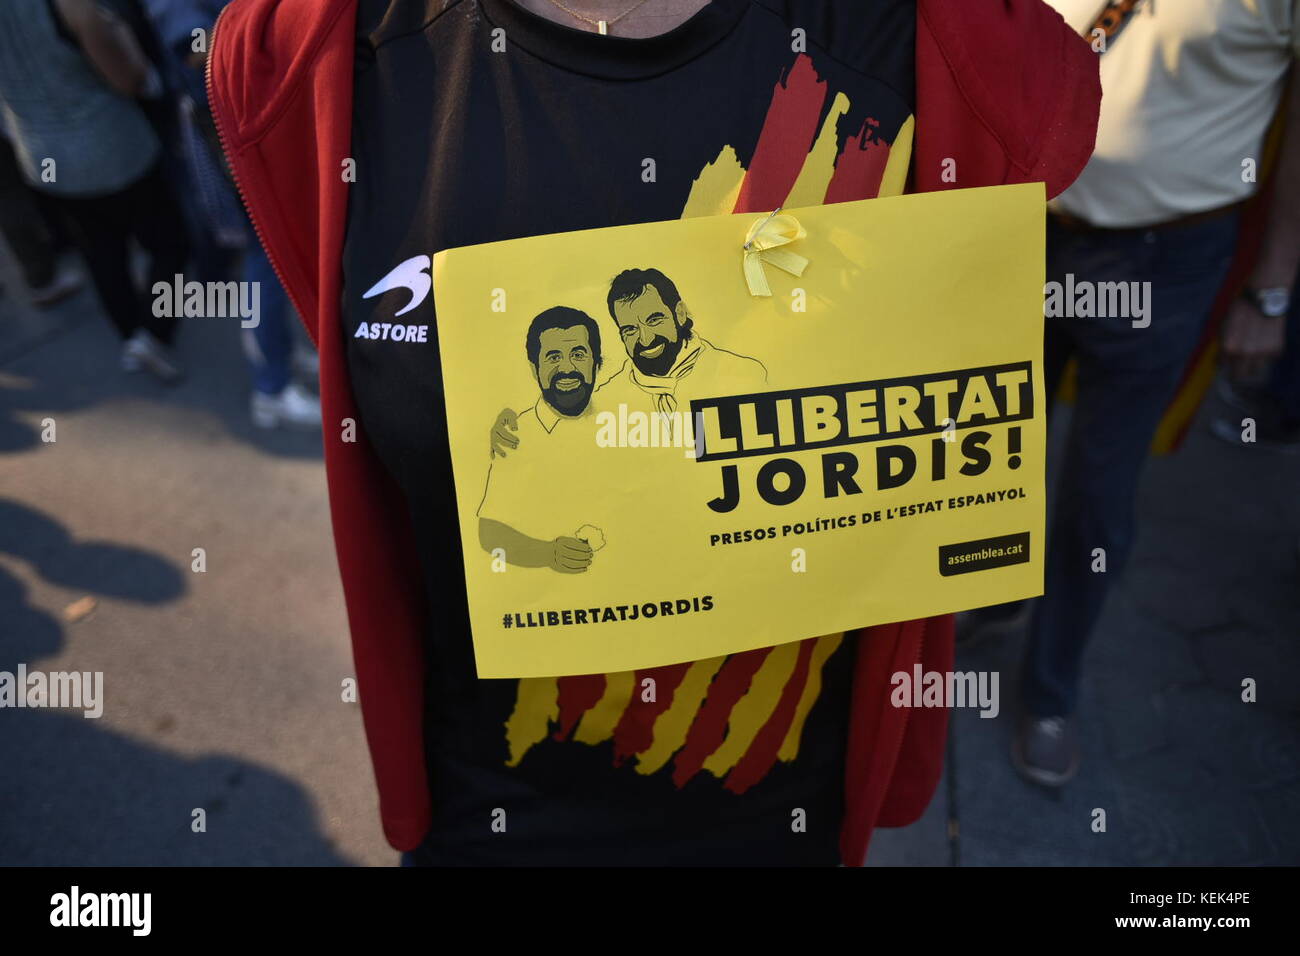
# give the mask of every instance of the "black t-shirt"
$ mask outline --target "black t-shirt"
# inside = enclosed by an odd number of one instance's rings
[[[508,0],[362,0],[359,8],[352,151],[356,164],[345,245],[343,311],[350,377],[366,436],[406,495],[432,611],[427,637],[426,736],[434,819],[422,858],[443,864],[834,864],[838,854],[854,644],[840,635],[633,674],[480,681],[474,671],[432,298],[413,283],[373,292],[400,263],[447,248],[529,236],[701,215],[858,199],[900,189],[910,156],[915,8],[910,0],[715,0],[679,28],[654,39],[634,40],[573,30],[527,12]],[[394,322],[428,327],[426,334],[396,338],[383,327]],[[646,675],[656,678],[653,700],[642,692]],[[492,422],[482,422],[485,452]]]

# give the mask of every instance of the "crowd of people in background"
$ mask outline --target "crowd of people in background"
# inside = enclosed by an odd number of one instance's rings
[[[206,283],[234,280],[257,284],[259,314],[240,331],[251,377],[250,416],[257,427],[320,427],[320,405],[315,392],[300,381],[315,378],[315,352],[294,334],[293,309],[254,233],[226,171],[207,106],[204,74],[213,25],[227,0],[5,0],[0,11],[0,226],[16,259],[32,305],[45,308],[78,291],[85,282],[77,258],[121,341],[120,363],[124,372],[150,374],[168,385],[182,380],[185,370],[176,348],[179,318],[153,305],[155,282],[172,283],[176,275]]]

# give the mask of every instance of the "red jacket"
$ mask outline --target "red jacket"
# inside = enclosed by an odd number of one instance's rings
[[[213,40],[208,81],[212,111],[244,199],[272,262],[319,349],[326,466],[336,547],[347,605],[365,727],[375,771],[385,834],[394,848],[412,849],[428,830],[431,814],[422,735],[425,599],[403,496],[357,427],[355,441],[343,441],[344,426],[359,419],[348,379],[340,319],[341,256],[346,224],[347,186],[340,172],[349,155],[356,0],[237,0],[223,11]],[[1043,181],[1053,196],[1071,184],[1091,154],[1101,95],[1095,55],[1042,0],[917,0],[916,129],[911,191]],[[953,668],[952,617],[945,616],[859,630],[840,848],[846,865],[861,864],[873,826],[903,826],[921,815],[940,778],[947,725],[947,710],[895,708],[889,704],[890,675],[920,662],[926,671]],[[955,171],[955,182],[943,182],[945,169]]]

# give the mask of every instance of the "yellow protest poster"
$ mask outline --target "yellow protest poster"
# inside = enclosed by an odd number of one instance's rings
[[[1042,592],[1045,427],[1041,360],[1045,196],[1041,183],[870,200],[757,214],[718,216],[551,235],[447,250],[432,261],[439,344],[477,669],[483,679],[620,672],[714,657],[860,627],[1031,597]],[[510,442],[494,455],[490,435],[505,409]]]

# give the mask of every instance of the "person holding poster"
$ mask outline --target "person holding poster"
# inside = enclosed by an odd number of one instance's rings
[[[361,698],[386,836],[407,863],[428,865],[862,865],[872,829],[918,818],[940,779],[947,710],[891,700],[892,676],[915,667],[952,671],[952,611],[961,603],[929,600],[930,609],[912,618],[851,617],[854,606],[895,597],[860,573],[832,607],[842,624],[818,634],[774,625],[818,608],[794,590],[831,571],[823,561],[801,576],[786,543],[781,587],[755,587],[744,566],[774,552],[704,504],[731,466],[752,479],[761,458],[689,459],[679,449],[615,449],[633,463],[601,493],[637,531],[639,575],[604,577],[622,540],[611,532],[585,571],[572,574],[500,563],[475,541],[477,498],[490,463],[485,433],[502,405],[523,409],[522,392],[494,377],[495,367],[527,384],[517,348],[534,316],[560,303],[615,323],[641,385],[637,401],[682,412],[682,387],[730,362],[782,360],[781,327],[813,341],[814,317],[793,311],[794,276],[774,275],[769,299],[753,298],[741,278],[744,230],[780,208],[803,211],[817,291],[837,291],[825,278],[896,260],[912,204],[942,197],[893,197],[869,235],[836,232],[834,205],[902,194],[1008,185],[1015,192],[1016,241],[1040,250],[1042,197],[1061,193],[1092,151],[1099,92],[1093,53],[1041,0],[237,0],[224,13],[212,41],[212,106],[238,183],[279,272],[320,348],[326,465]],[[842,289],[833,316],[869,310],[892,341],[889,363],[858,345],[818,344],[834,362],[840,425],[865,429],[871,387],[895,387],[891,444],[939,458],[938,393],[911,407],[924,384],[977,390],[996,450],[973,440],[979,467],[1041,467],[1040,419],[1020,421],[986,395],[995,374],[973,361],[934,367],[898,346],[906,321]],[[920,281],[887,276],[891,301],[903,316],[924,315],[929,290],[978,301],[985,287],[970,261],[982,240]],[[810,494],[850,495],[850,457],[871,471],[908,453],[859,443],[825,449],[804,443],[777,468],[829,467]],[[927,582],[950,595],[1004,575],[1033,591],[1025,564],[964,574],[974,556],[993,551],[966,546],[942,579],[940,551],[899,591],[926,607]],[[683,517],[657,510],[656,488],[692,492],[692,514],[712,514],[716,547],[699,527],[684,557],[659,546]],[[557,664],[615,655],[662,660],[654,636],[746,648],[605,669]],[[630,297],[600,316],[611,277],[636,264],[659,268],[691,301],[701,332],[668,288],[644,277],[628,281]],[[759,439],[730,385],[716,406],[716,451]],[[1041,260],[1010,263],[1016,287],[996,290],[1040,318]],[[495,590],[541,600],[599,587],[610,599],[584,604],[521,603],[470,620]],[[990,238],[977,215],[997,207],[951,195],[966,241]],[[555,404],[533,406],[538,422],[557,412],[555,434],[521,434],[519,464],[570,423]],[[917,496],[897,502],[914,529],[953,516]],[[999,340],[996,315],[956,329],[975,353]],[[1003,501],[988,483],[956,518],[1042,502]],[[607,229],[646,229],[656,242],[623,241],[636,260],[597,241]],[[859,532],[812,512],[780,523]],[[870,513],[865,480],[839,510]],[[717,605],[699,576],[745,598]],[[644,472],[671,469],[691,486],[656,481]],[[579,537],[570,515],[544,535]],[[1018,337],[1022,373],[1041,359]],[[1021,427],[1032,442],[1016,452],[1012,429]],[[744,303],[745,316],[726,314],[726,302]]]

